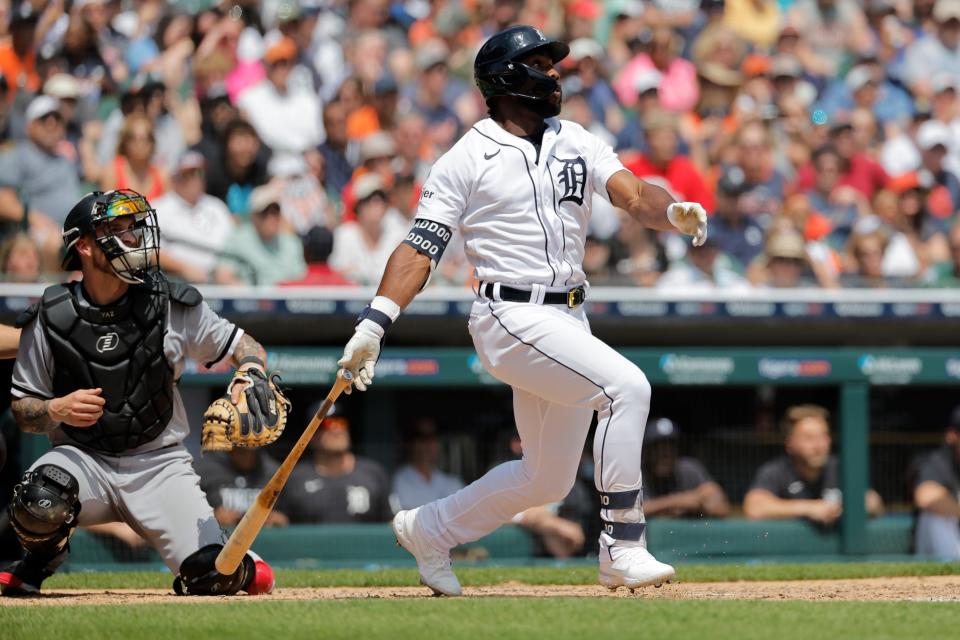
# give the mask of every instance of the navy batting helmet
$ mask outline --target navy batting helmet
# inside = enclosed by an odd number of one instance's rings
[[[482,94],[486,100],[499,95],[517,97],[536,101],[545,100],[557,89],[557,81],[545,74],[517,61],[535,51],[541,51],[549,55],[554,65],[568,55],[570,47],[559,41],[546,38],[538,29],[527,25],[516,25],[508,28],[490,37],[481,48],[476,57],[474,67],[475,80]]]

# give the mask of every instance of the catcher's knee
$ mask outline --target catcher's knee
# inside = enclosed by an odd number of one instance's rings
[[[45,464],[25,473],[20,483],[14,487],[12,500],[8,508],[11,525],[25,550],[45,554],[53,553],[62,549],[77,525],[77,519],[80,511],[79,482],[68,472],[57,465]]]
[[[255,562],[249,554],[245,555],[240,565],[232,575],[224,575],[216,570],[215,561],[223,545],[219,544],[210,544],[194,552],[182,562],[173,586],[175,592],[179,595],[232,595],[247,587],[256,574]]]

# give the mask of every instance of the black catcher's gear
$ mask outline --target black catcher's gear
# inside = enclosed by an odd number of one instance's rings
[[[215,561],[224,545],[218,544],[211,544],[200,549],[189,556],[182,562],[177,576],[174,580],[173,589],[179,595],[232,595],[245,588],[256,574],[255,562],[250,555],[246,554],[237,570],[230,576],[219,573],[215,566]]]
[[[519,59],[533,52],[541,52],[548,54],[555,65],[569,54],[569,47],[564,43],[547,38],[536,28],[525,25],[518,25],[506,29],[494,35],[484,43],[477,55],[474,66],[475,81],[487,102],[494,96],[511,96],[534,102],[545,102],[558,88],[557,81],[545,74],[519,62]]]
[[[44,464],[31,471],[27,471],[19,484],[14,487],[12,500],[7,510],[11,525],[23,547],[37,556],[49,560],[62,551],[76,526],[80,508],[78,481],[70,473],[56,465]]]

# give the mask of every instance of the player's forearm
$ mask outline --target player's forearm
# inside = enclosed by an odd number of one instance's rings
[[[60,424],[50,416],[49,407],[50,400],[28,397],[14,399],[11,404],[12,413],[20,429],[25,432],[46,435]]]
[[[815,500],[789,500],[780,498],[768,492],[755,490],[748,493],[744,501],[744,512],[748,519],[779,519],[807,517],[816,502],[820,502]]]
[[[667,217],[667,207],[676,201],[667,191],[660,186],[640,181],[640,187],[636,196],[630,200],[626,209],[631,216],[647,227],[659,231],[667,231],[674,230],[674,226]]]
[[[689,490],[661,496],[647,500],[644,500],[643,507],[644,514],[648,516],[661,515],[674,515],[691,514],[700,515],[700,509],[699,500],[696,490]]]
[[[377,296],[383,296],[393,301],[402,309],[409,305],[425,284],[430,274],[431,266],[429,258],[406,244],[400,244],[390,256],[377,292]]]
[[[940,515],[951,517],[960,517],[960,503],[948,491],[944,486],[932,481],[925,481],[918,486],[914,494],[914,499],[917,506],[921,510]]]
[[[263,346],[248,334],[244,333],[239,340],[232,355],[232,362],[235,367],[239,367],[245,358],[256,358],[265,366],[267,357],[267,353]]]
[[[697,489],[701,495],[703,516],[721,518],[729,516],[730,504],[722,488],[716,482],[709,482]]]

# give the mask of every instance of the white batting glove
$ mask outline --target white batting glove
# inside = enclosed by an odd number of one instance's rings
[[[667,209],[668,220],[681,232],[693,236],[692,244],[698,247],[704,244],[707,238],[707,214],[705,210],[699,203],[691,202],[671,203]]]
[[[372,383],[375,373],[375,365],[379,357],[383,330],[376,324],[368,320],[364,320],[357,326],[354,334],[346,345],[342,356],[337,364],[350,371],[354,377],[353,386],[364,392]],[[348,395],[351,391],[351,388],[347,387],[345,391]],[[378,330],[381,335],[376,335]]]

